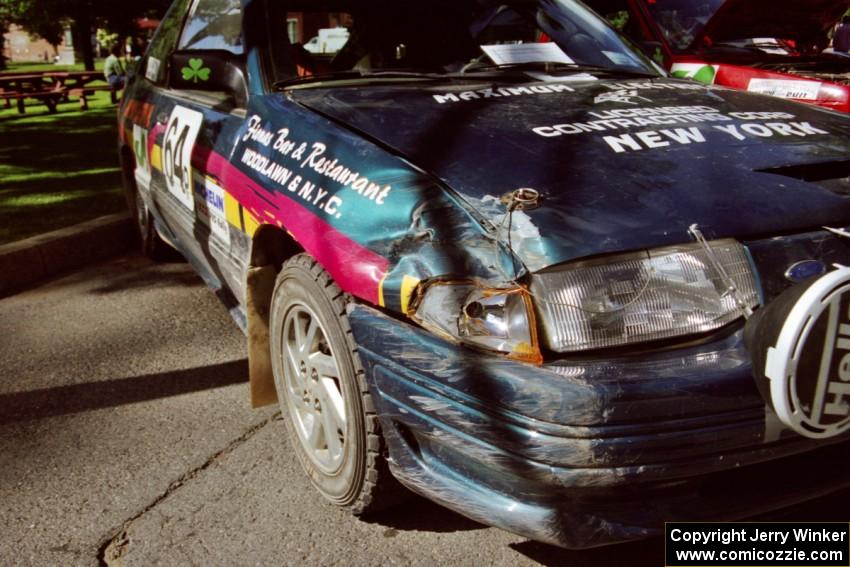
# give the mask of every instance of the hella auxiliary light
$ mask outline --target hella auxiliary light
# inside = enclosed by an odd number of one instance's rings
[[[784,425],[804,437],[822,439],[840,436],[850,431],[850,268],[841,266],[833,271],[789,288],[753,316],[745,327],[744,339],[753,360],[753,372],[759,391]]]
[[[759,298],[753,270],[744,247],[735,240],[727,239],[612,256],[573,264],[551,271],[533,275],[530,288],[541,326],[541,342],[552,351],[563,353],[619,346],[702,333],[717,329],[737,319],[758,304]]]
[[[428,285],[411,315],[412,319],[427,329],[447,339],[479,349],[499,353],[516,360],[538,364],[543,361],[538,344],[533,306],[527,290],[519,286],[507,288],[492,288],[473,282],[449,282],[437,281]]]

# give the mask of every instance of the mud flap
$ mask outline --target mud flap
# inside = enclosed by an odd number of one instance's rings
[[[277,403],[278,400],[273,378],[270,349],[269,315],[271,300],[277,274],[275,267],[271,266],[252,267],[247,270],[247,326],[251,406],[257,408]]]

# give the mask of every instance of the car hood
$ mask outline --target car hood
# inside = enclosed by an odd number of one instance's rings
[[[797,40],[814,40],[826,37],[827,32],[844,14],[848,6],[846,0],[810,0],[803,2],[796,0],[727,0],[708,21],[702,31],[691,44],[692,49],[706,44],[706,38],[713,42],[762,37]]]
[[[570,83],[531,83],[524,85],[387,86],[289,91],[288,95],[299,103],[397,153],[439,179],[481,216],[497,227],[506,223],[502,197],[520,188],[532,188],[541,194],[537,208],[515,212],[511,218],[511,245],[531,271],[580,257],[689,242],[688,227],[697,223],[708,236],[745,238],[798,231],[829,224],[846,224],[850,216],[850,119],[838,114],[777,99],[668,79]]]

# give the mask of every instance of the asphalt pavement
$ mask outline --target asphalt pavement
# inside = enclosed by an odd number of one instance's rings
[[[313,491],[288,446],[282,419],[276,409],[251,410],[248,401],[245,338],[212,294],[184,263],[153,264],[137,256],[126,256],[73,273],[32,290],[0,300],[0,565],[663,565],[662,543],[658,540],[578,552],[565,551],[484,526],[418,498],[367,520],[359,520],[327,504]],[[828,519],[820,506],[803,513],[803,519]],[[847,499],[831,505],[845,517]]]

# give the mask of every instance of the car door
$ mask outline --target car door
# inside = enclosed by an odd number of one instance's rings
[[[192,263],[209,285],[217,289],[230,289],[237,299],[242,297],[242,259],[245,243],[234,243],[232,239],[245,237],[242,232],[234,230],[226,215],[228,197],[222,183],[208,163],[218,155],[227,155],[238,130],[244,121],[247,96],[238,92],[240,88],[244,91],[244,52],[242,36],[242,8],[240,0],[192,0],[178,40],[165,60],[158,61],[155,66],[166,66],[164,84],[156,88],[153,125],[149,132],[153,173],[150,184],[152,201],[168,237]]]

